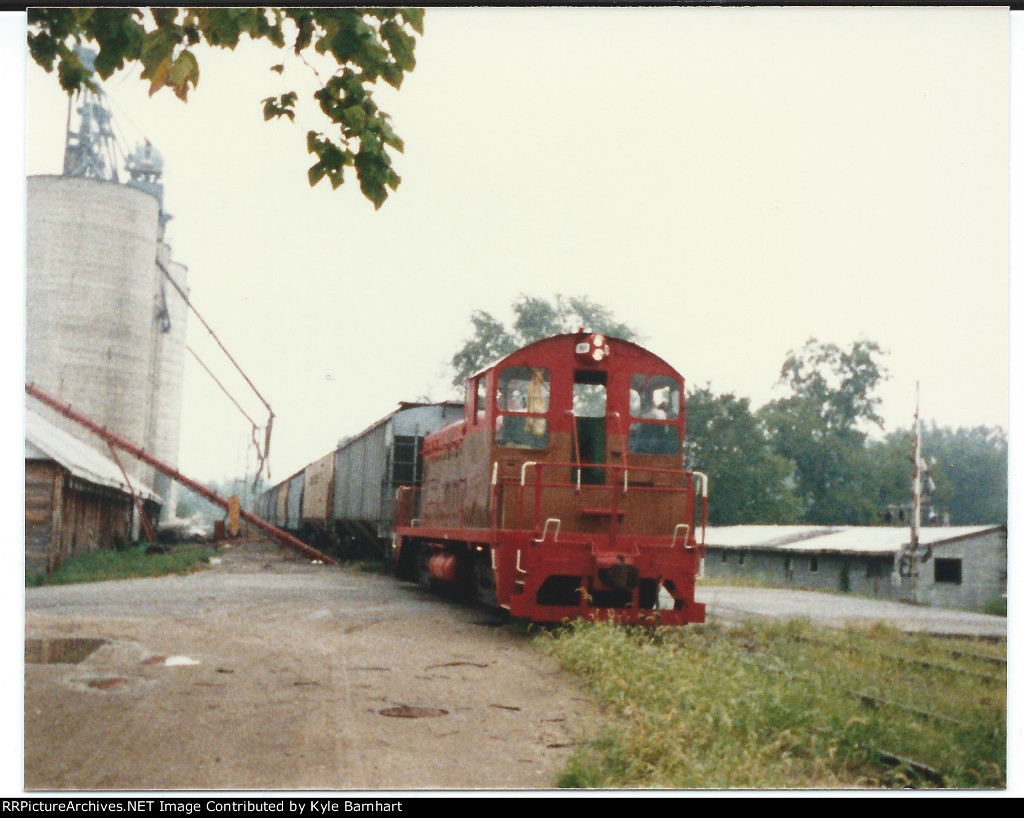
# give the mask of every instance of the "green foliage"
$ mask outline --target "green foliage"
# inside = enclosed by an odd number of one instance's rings
[[[708,474],[712,490],[709,495],[709,523],[713,525],[756,524],[785,524],[798,522],[800,518],[800,499],[793,487],[793,463],[785,458],[772,452],[763,427],[751,410],[749,398],[737,398],[734,394],[714,395],[708,386],[689,391],[686,400],[686,467]]]
[[[561,787],[605,788],[768,789],[797,788],[892,788],[935,786],[908,767],[889,766],[882,757],[895,755],[927,765],[942,776],[944,786],[952,788],[1000,788],[1006,786],[1006,674],[973,658],[980,649],[1005,658],[1005,645],[972,647],[962,653],[943,640],[881,628],[832,632],[797,623],[747,623],[727,629],[710,626],[644,629],[581,622],[541,634],[537,641],[583,682],[603,706],[608,717],[584,737],[558,782]]]
[[[309,130],[306,135],[307,150],[317,158],[307,173],[311,187],[326,177],[334,189],[344,182],[346,168],[354,167],[363,194],[379,208],[400,183],[387,148],[403,152],[403,142],[392,129],[388,115],[377,108],[370,92],[379,79],[398,89],[406,73],[415,69],[415,34],[423,35],[423,8],[303,8],[215,7],[93,8],[28,8],[28,47],[33,60],[49,73],[56,68],[61,87],[71,95],[82,87],[97,88],[74,46],[90,42],[99,48],[93,67],[101,79],[108,79],[115,71],[136,63],[142,66],[141,78],[150,81],[150,95],[169,87],[182,102],[199,83],[200,71],[195,48],[202,45],[233,50],[244,38],[267,41],[280,50],[288,49],[304,64],[310,49],[333,60],[336,69],[313,95],[331,127],[327,131]],[[292,91],[262,100],[264,119],[295,118],[296,93]],[[284,74],[283,62],[269,67],[275,73]]]
[[[1006,524],[1008,517],[1008,442],[1005,430],[985,426],[970,428],[949,429],[932,426],[922,432],[922,454],[927,462],[936,485],[933,500],[938,507],[948,510],[952,524]]]
[[[356,561],[353,565],[355,569],[360,572],[378,575],[392,575],[394,572],[394,566],[389,562],[379,558],[369,558]]]
[[[798,354],[791,351],[781,370],[780,382],[790,388],[791,396],[770,402],[757,415],[765,425],[773,451],[794,463],[806,521],[815,524],[868,524],[877,522],[878,504],[869,461],[865,454],[865,425],[883,426],[876,409],[880,401],[873,393],[878,384],[889,376],[877,359],[886,353],[874,342],[860,339],[845,351],[833,344],[822,344],[812,337]]]
[[[453,357],[451,363],[454,373],[451,384],[461,388],[467,378],[526,344],[557,334],[574,332],[581,328],[628,340],[635,340],[638,334],[627,325],[617,321],[608,308],[591,302],[586,296],[566,297],[558,294],[553,302],[521,294],[512,305],[514,320],[510,329],[488,312],[474,311],[470,318],[473,328],[473,334]]]
[[[935,485],[934,491],[924,491],[925,523],[929,521],[927,512],[934,512],[938,522],[948,513],[951,525],[994,525],[1007,523],[1008,472],[1008,446],[1006,434],[1001,428],[982,427],[950,429],[932,424],[930,428],[922,429],[921,452]],[[867,451],[874,470],[874,479],[878,488],[880,508],[910,505],[913,470],[913,429],[900,429],[891,433],[882,441],[868,444]]]
[[[214,547],[180,546],[161,553],[146,554],[148,543],[141,543],[122,549],[101,549],[72,556],[64,561],[50,575],[38,575],[26,578],[26,585],[34,587],[45,585],[58,585],[189,573],[205,565],[218,551]]]
[[[1004,595],[990,599],[985,604],[982,609],[983,613],[990,615],[1007,617],[1007,600]]]

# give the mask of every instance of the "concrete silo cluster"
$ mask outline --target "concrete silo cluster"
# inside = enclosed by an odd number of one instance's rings
[[[174,261],[163,233],[169,217],[163,210],[160,154],[147,142],[125,157],[123,170],[113,161],[110,114],[101,95],[85,93],[77,97],[78,131],[72,131],[70,111],[63,174],[27,178],[26,226],[26,381],[170,466],[177,467],[179,445],[187,306],[187,268]],[[133,483],[151,490],[163,500],[163,517],[174,516],[175,484],[161,472],[127,454],[118,455]],[[27,410],[85,443],[109,459],[114,459],[105,441],[36,400],[28,399]]]

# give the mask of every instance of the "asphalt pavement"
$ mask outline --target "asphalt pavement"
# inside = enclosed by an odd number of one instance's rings
[[[751,618],[767,618],[785,620],[805,618],[821,626],[838,627],[884,624],[907,632],[923,632],[951,636],[1007,638],[1007,618],[965,611],[841,595],[798,590],[729,586],[702,586],[698,584],[696,600],[705,603],[708,621],[736,622]]]

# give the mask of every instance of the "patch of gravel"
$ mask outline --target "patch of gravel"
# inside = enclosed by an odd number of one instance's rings
[[[553,662],[529,644],[498,612],[445,600],[388,576],[361,572],[354,568],[321,565],[267,542],[251,542],[223,550],[218,563],[192,575],[26,589],[26,639],[89,638],[106,642],[78,664],[28,662],[25,667],[25,790],[32,791],[377,792],[546,790],[551,788],[583,729],[600,717],[597,708]]]

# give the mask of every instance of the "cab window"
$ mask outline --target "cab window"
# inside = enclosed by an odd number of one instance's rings
[[[498,376],[496,394],[497,417],[495,421],[495,442],[501,446],[538,449],[546,448],[548,444],[548,421],[543,415],[549,410],[550,386],[550,372],[544,367],[513,366],[505,368]]]
[[[680,415],[680,384],[674,377],[664,375],[634,374],[631,379],[630,402],[630,414],[635,420],[630,424],[629,443],[629,453],[643,455],[678,455],[680,451],[680,436],[677,422]]]
[[[680,407],[680,393],[679,384],[673,377],[662,375],[633,374],[631,382],[630,400],[631,414],[634,418],[663,419],[678,420]]]

